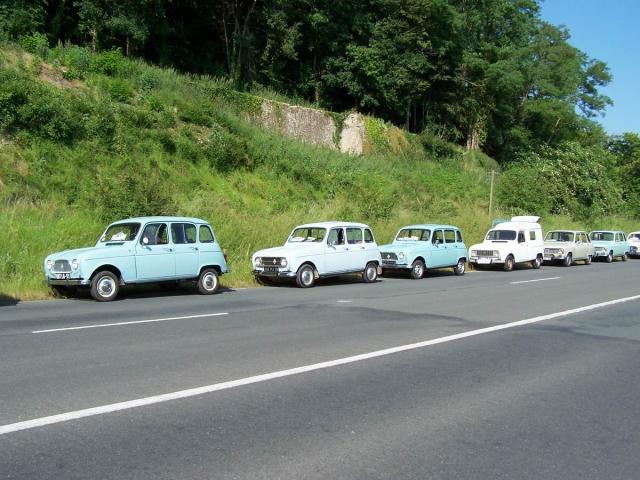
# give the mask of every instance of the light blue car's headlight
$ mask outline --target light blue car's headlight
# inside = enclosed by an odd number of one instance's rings
[[[258,266],[262,266],[262,258],[260,257],[256,257],[255,262],[255,266],[260,267]]]
[[[73,270],[78,270],[80,264],[79,260],[75,259],[73,259],[71,263],[71,266]]]
[[[398,255],[398,260],[401,261],[405,260],[405,253],[403,252],[399,252]]]
[[[288,263],[287,264],[287,259],[285,258],[281,258],[280,262],[280,266],[282,267],[286,267]]]
[[[49,259],[48,261],[47,259],[46,266],[47,270],[51,270],[53,266],[53,261]]]

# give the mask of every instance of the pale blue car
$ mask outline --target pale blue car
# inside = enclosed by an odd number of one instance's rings
[[[390,244],[380,246],[383,272],[398,271],[408,273],[413,280],[422,278],[426,270],[452,267],[455,275],[464,275],[467,258],[467,249],[464,243],[462,234],[459,228],[451,225],[423,224],[405,226],[399,230],[394,241]]]
[[[210,225],[203,219],[184,217],[144,217],[122,220],[109,225],[94,247],[68,250],[49,255],[43,263],[48,285],[56,291],[61,292],[76,287],[89,287],[93,298],[99,301],[109,301],[115,299],[121,285],[160,282],[175,282],[185,280],[194,280],[201,294],[212,294],[219,290],[219,276],[229,272],[225,256]]]
[[[607,263],[611,263],[618,256],[622,261],[626,261],[630,248],[629,243],[624,232],[611,230],[599,230],[597,231],[592,231],[589,236],[595,249],[595,254],[594,259],[604,259]]]

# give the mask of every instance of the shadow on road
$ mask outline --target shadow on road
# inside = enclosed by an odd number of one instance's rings
[[[18,302],[19,304],[19,299],[16,298],[7,294],[1,293],[0,291],[0,307],[9,306],[15,306]]]

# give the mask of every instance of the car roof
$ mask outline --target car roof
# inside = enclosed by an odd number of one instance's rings
[[[593,230],[589,233],[624,233],[623,231],[619,230]]]
[[[587,233],[583,230],[579,230],[563,229],[553,229],[555,230],[550,230],[546,233],[559,232],[580,233]]]
[[[628,235],[639,234],[640,234],[640,231],[632,231],[631,233],[630,231]]]
[[[145,217],[134,217],[116,221],[111,223],[115,224],[133,222],[145,223],[148,222],[178,222],[201,223],[207,224],[210,223],[205,220],[193,217],[164,216],[149,216]]]
[[[442,228],[447,229],[452,229],[459,230],[459,227],[454,226],[445,224],[412,224],[414,225],[409,225],[401,227],[400,230],[405,229],[438,229]]]
[[[344,227],[371,228],[368,225],[360,223],[353,222],[335,221],[325,221],[319,222],[305,224],[296,226],[295,228],[304,228],[319,227],[323,228]]]

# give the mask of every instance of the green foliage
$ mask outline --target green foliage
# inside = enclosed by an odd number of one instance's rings
[[[569,143],[555,149],[546,147],[513,164],[503,174],[499,184],[498,198],[502,204],[523,213],[538,214],[547,213],[569,215],[579,218],[594,217],[617,213],[622,206],[621,190],[614,181],[613,164],[607,159],[608,155],[604,150],[588,149],[574,143]]]
[[[106,222],[134,216],[157,215],[167,215],[174,211],[175,205],[171,195],[171,182],[170,177],[159,170],[158,165],[154,162],[142,163],[138,161],[133,169],[129,159],[123,158],[117,169],[107,168],[98,171],[96,179],[96,202],[100,215]]]
[[[92,72],[99,73],[111,76],[115,76],[125,71],[125,61],[124,57],[119,49],[107,50],[109,51],[100,52],[92,56],[91,65],[90,67]]]
[[[128,102],[132,97],[134,93],[134,86],[127,80],[122,79],[118,78],[113,78],[108,83],[108,92],[112,100],[119,102]]]
[[[456,145],[449,142],[434,134],[429,131],[424,131],[419,137],[422,145],[425,150],[432,158],[453,159],[458,159],[460,156],[460,148]]]
[[[48,40],[45,34],[37,32],[32,33],[32,34],[21,37],[19,42],[22,47],[27,51],[42,58],[44,58],[46,55],[48,47]]]
[[[252,166],[252,161],[248,155],[246,143],[241,138],[215,122],[213,125],[208,147],[206,149],[206,155],[210,165],[220,171],[225,172],[233,170]]]

